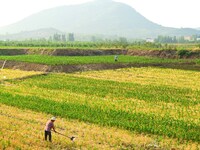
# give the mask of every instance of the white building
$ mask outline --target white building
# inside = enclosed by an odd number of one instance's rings
[[[154,43],[155,42],[154,39],[150,38],[148,38],[147,37],[146,42]]]
[[[200,38],[195,39],[198,41],[200,41]]]

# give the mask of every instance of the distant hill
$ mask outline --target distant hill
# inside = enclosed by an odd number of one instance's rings
[[[0,29],[0,34],[10,33],[8,34],[17,33],[27,31],[36,31],[40,29],[53,29],[61,31],[66,33],[71,32],[81,34],[93,34],[114,35],[126,37],[131,38],[139,38],[156,37],[159,35],[171,35],[169,36],[178,35],[188,35],[199,34],[200,31],[193,29],[187,29],[183,28],[181,29],[164,27],[160,25],[154,23],[150,21],[137,12],[136,10],[128,5],[110,0],[94,0],[94,1],[78,5],[64,6],[48,9],[32,15],[14,24],[1,28]]]
[[[51,36],[55,34],[56,33],[60,34],[64,34],[64,33],[56,29],[52,28],[44,28],[46,29],[41,29],[29,31],[20,31],[22,32],[12,34],[0,35],[0,40],[6,40],[4,39],[14,40],[18,39],[19,40],[23,40],[32,38],[33,39],[37,39],[46,38]]]

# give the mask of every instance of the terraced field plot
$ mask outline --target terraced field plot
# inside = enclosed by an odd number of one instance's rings
[[[114,56],[71,56],[54,56],[36,55],[19,55],[15,56],[0,56],[0,60],[9,60],[18,61],[35,63],[51,65],[61,65],[66,64],[64,65],[71,64],[99,64],[101,63],[106,64],[110,64],[117,63],[117,62],[114,61]],[[165,59],[149,57],[133,56],[121,55],[120,54],[118,63],[171,63],[186,62],[192,62],[192,60],[171,59]]]
[[[135,133],[139,136],[144,135],[150,136],[150,139],[138,145],[131,140],[128,143],[118,142],[114,149],[120,145],[128,148],[136,146],[144,147],[150,144],[156,139],[156,145],[163,147],[173,147],[197,149],[200,141],[200,104],[199,79],[200,73],[196,71],[188,71],[168,69],[154,68],[146,67],[148,68],[137,68],[113,70],[109,71],[92,72],[69,74],[57,74],[39,75],[19,80],[4,80],[0,86],[0,104],[7,105],[42,113],[55,115],[61,118],[77,120],[81,122],[86,122],[92,126],[95,124],[106,129],[111,127],[120,129],[126,131],[129,135]],[[110,135],[114,135],[113,131],[109,131]],[[85,142],[84,139],[79,139],[84,143]],[[86,148],[89,144],[84,145]],[[60,142],[56,137],[56,141]],[[110,145],[108,144],[108,150]],[[98,147],[100,149],[102,145]]]

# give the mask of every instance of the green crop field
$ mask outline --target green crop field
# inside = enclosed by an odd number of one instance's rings
[[[153,43],[142,41],[137,42],[119,41],[107,41],[91,42],[81,41],[65,42],[57,41],[39,40],[28,40],[24,41],[0,41],[0,49],[46,49],[50,50],[59,49],[82,49],[80,50],[89,49],[125,49],[144,50],[199,50],[200,48],[199,42],[195,43],[161,43]]]
[[[94,71],[82,73],[66,74],[34,74],[32,77],[19,79],[12,78],[2,79],[0,86],[0,103],[6,105],[18,108],[24,110],[30,110],[35,112],[54,115],[69,120],[75,120],[108,128],[112,127],[132,133],[147,135],[158,138],[157,144],[161,147],[198,149],[200,141],[200,90],[199,86],[200,73],[197,71],[188,71],[172,69],[168,69],[145,67],[147,68],[134,68],[103,71]],[[175,140],[177,145],[171,145]]]
[[[155,58],[151,57],[133,56],[123,55],[119,55],[118,59],[118,63],[114,61],[114,56],[110,55],[111,56],[56,56],[36,55],[18,55],[16,56],[0,56],[0,60],[9,60],[26,62],[43,64],[52,65],[72,64],[98,64],[102,63],[105,64],[124,63],[169,63],[188,62],[195,62],[195,61],[199,63],[199,60],[193,60],[169,59]]]

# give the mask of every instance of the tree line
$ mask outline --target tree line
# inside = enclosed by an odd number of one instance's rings
[[[159,35],[154,41],[157,43],[200,43],[200,35],[184,36],[178,36],[180,37],[174,36],[165,36]]]
[[[192,45],[189,45],[191,41],[189,41],[183,37],[179,37],[173,36],[174,37],[166,36],[159,36],[153,41],[155,42],[146,42],[146,40],[143,40],[131,41],[124,37],[117,37],[113,40],[109,39],[101,39],[95,36],[91,36],[91,41],[78,41],[75,37],[74,33],[62,34],[54,33],[56,34],[54,34],[48,38],[34,39],[29,39],[21,41],[9,41],[11,40],[4,41],[0,41],[0,48],[5,47],[20,47],[24,48],[25,47],[52,48],[64,48],[85,49],[104,49],[102,48],[109,49],[126,49],[147,50],[169,50],[186,49],[190,49]],[[195,41],[193,45],[192,43],[193,48],[196,47],[194,48],[200,49],[200,41],[198,41],[198,38],[200,38],[200,36],[196,35],[197,36],[192,36],[191,39],[195,39]],[[175,43],[185,43],[180,45]],[[184,44],[187,43],[189,43],[189,44]]]

